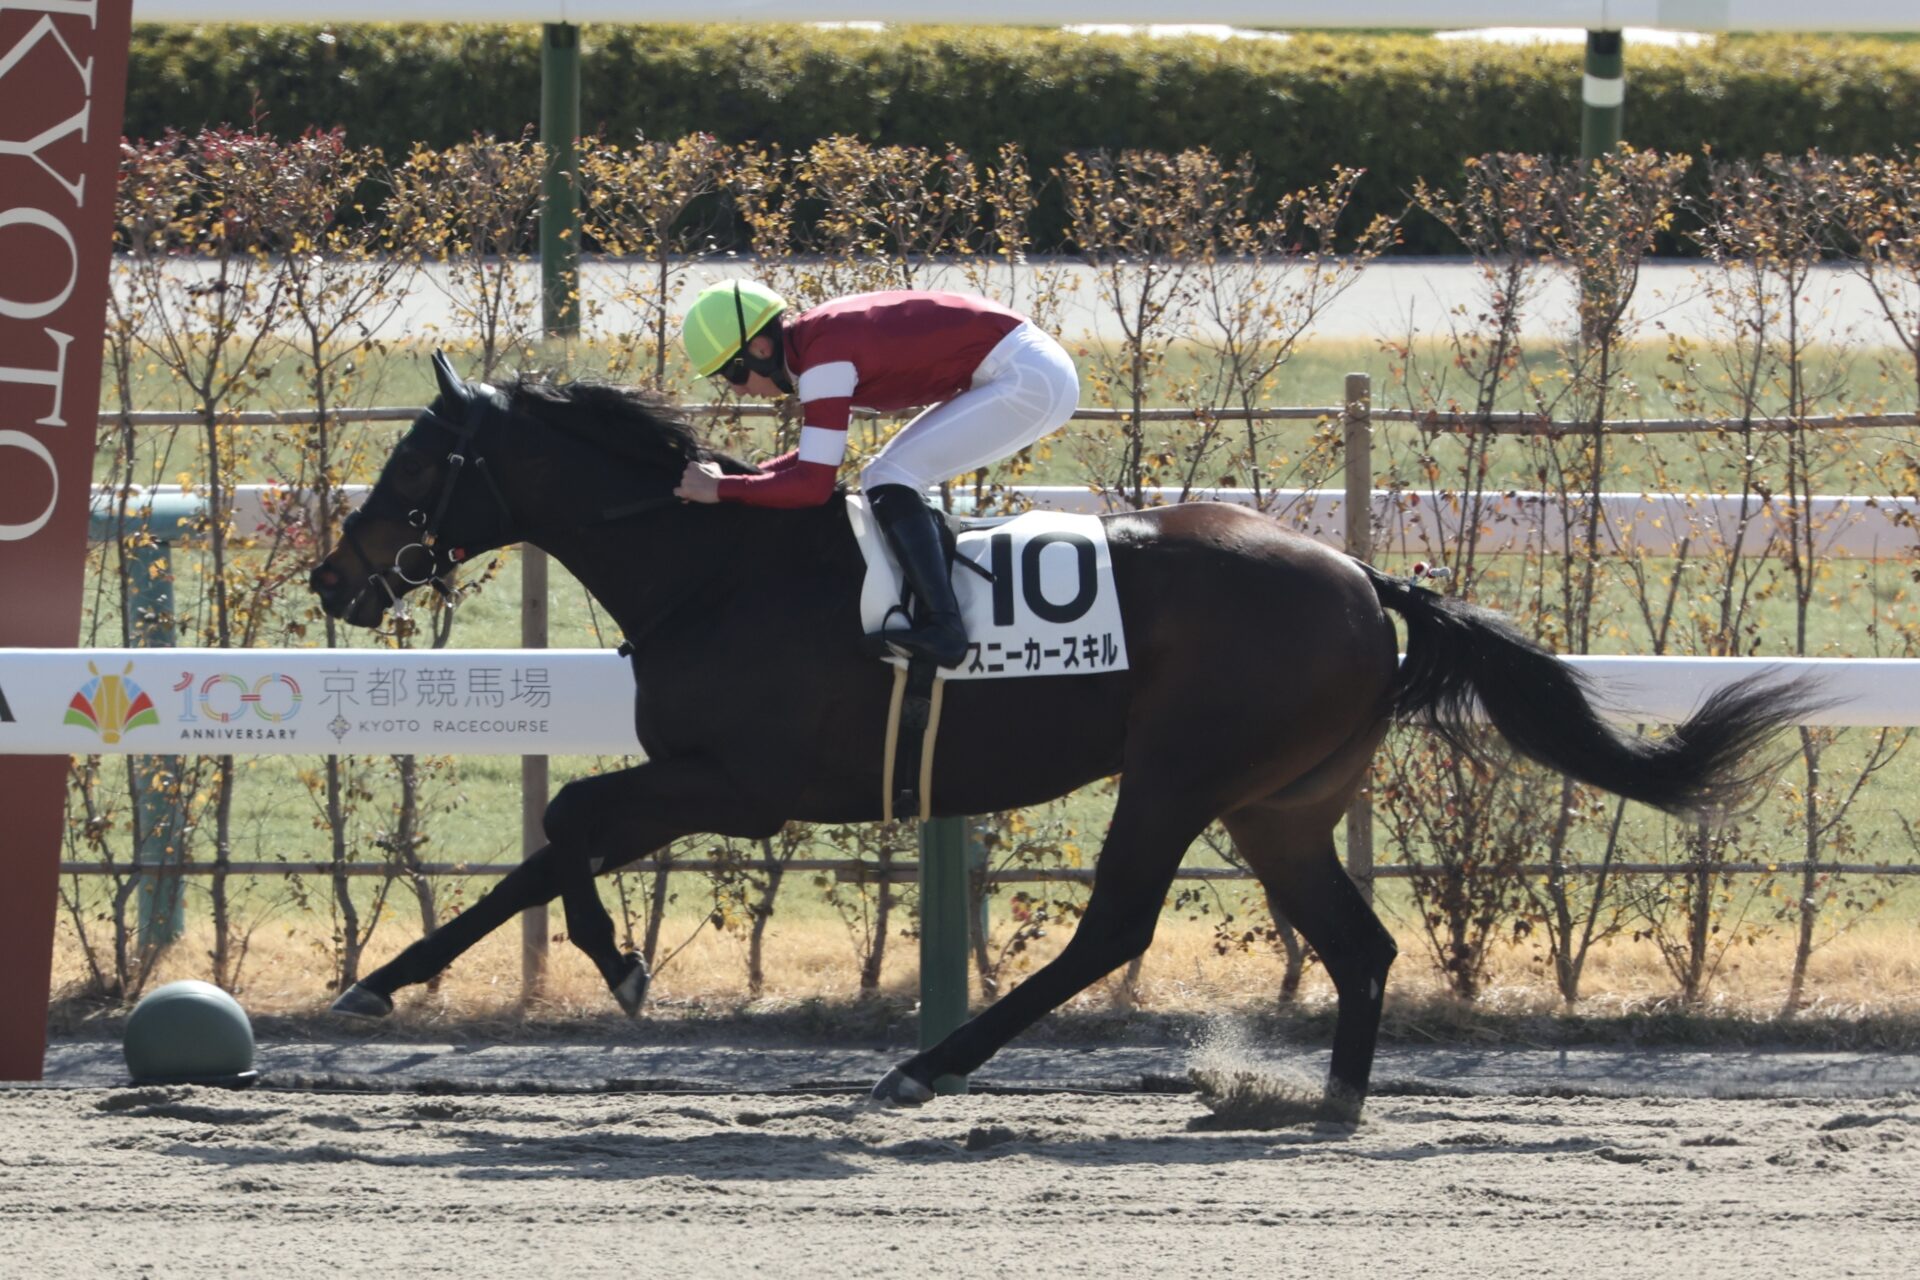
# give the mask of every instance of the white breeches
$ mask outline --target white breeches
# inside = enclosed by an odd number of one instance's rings
[[[1065,425],[1077,406],[1079,384],[1073,360],[1058,342],[1029,322],[1008,333],[978,366],[969,389],[919,415],[909,423],[862,469],[861,484],[866,491],[884,485],[906,485],[922,492],[937,483],[981,469],[1020,450]]]

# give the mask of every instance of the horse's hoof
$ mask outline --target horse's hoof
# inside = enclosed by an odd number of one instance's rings
[[[391,999],[356,982],[337,997],[331,1006],[331,1012],[352,1018],[371,1021],[384,1018],[392,1012],[393,1006]]]
[[[1344,1086],[1329,1084],[1318,1107],[1319,1119],[1336,1124],[1355,1125],[1359,1124],[1365,1101],[1365,1094],[1356,1092]]]
[[[933,1089],[896,1067],[888,1072],[874,1087],[871,1094],[871,1101],[876,1105],[890,1107],[918,1107],[935,1097]]]
[[[626,971],[620,980],[611,989],[622,1010],[631,1018],[637,1018],[644,1003],[650,985],[651,975],[642,956],[629,952],[623,958]]]

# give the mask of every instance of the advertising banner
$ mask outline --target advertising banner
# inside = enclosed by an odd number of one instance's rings
[[[6,752],[166,755],[277,754],[637,755],[631,665],[611,650],[252,650],[131,648],[95,650],[0,650],[0,681],[9,691],[10,722],[0,744]]]
[[[131,0],[8,0],[0,9],[0,646],[72,646],[78,640],[89,501],[130,31]],[[10,756],[0,760],[0,809],[7,817],[0,840],[0,974],[0,1080],[39,1079],[43,1065],[67,759]],[[19,726],[14,709],[26,690],[0,681],[0,742]]]

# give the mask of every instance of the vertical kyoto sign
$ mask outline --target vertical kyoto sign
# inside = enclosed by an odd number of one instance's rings
[[[71,647],[78,641],[90,489],[130,34],[131,0],[0,0],[0,647]],[[37,1079],[42,1075],[67,757],[0,755],[0,984],[0,1080]],[[9,691],[0,683],[0,737],[18,725]]]

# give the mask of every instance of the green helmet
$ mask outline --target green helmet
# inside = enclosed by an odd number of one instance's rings
[[[748,341],[786,308],[785,299],[759,282],[745,280],[712,285],[700,292],[684,317],[682,338],[685,351],[701,377],[714,375],[743,349]]]

